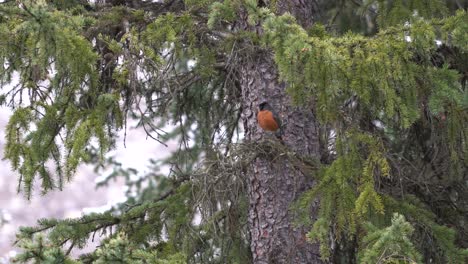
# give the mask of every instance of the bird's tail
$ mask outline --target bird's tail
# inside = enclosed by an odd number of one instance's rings
[[[276,131],[275,132],[276,139],[277,137],[282,143],[283,139],[282,140],[283,131],[281,127],[280,129],[279,129]]]

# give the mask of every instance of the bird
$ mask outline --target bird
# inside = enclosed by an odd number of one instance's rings
[[[269,102],[263,102],[259,104],[259,110],[257,114],[257,121],[259,125],[263,130],[268,131],[275,132],[276,137],[280,139],[281,141],[282,137],[281,121],[279,117],[268,103]]]

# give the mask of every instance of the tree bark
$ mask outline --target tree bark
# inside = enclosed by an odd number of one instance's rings
[[[293,226],[294,217],[289,209],[292,202],[296,200],[303,192],[314,185],[314,180],[310,175],[306,175],[296,170],[290,162],[280,156],[268,157],[260,155],[253,163],[251,167],[247,172],[249,200],[249,225],[251,237],[251,249],[254,263],[268,264],[275,263],[321,263],[318,245],[307,242],[305,237],[307,228]],[[253,142],[261,142],[266,138],[277,140],[259,127],[256,118],[259,104],[263,101],[268,101],[283,122],[283,141],[287,151],[293,152],[299,155],[319,159],[319,148],[318,125],[313,113],[313,109],[293,107],[290,99],[285,90],[287,84],[279,82],[277,70],[270,52],[265,54],[256,54],[244,63],[241,72],[242,77],[241,82],[243,101],[243,118],[246,140]],[[293,1],[278,1],[278,13],[289,12],[297,17],[300,24],[306,27],[312,24],[315,1],[295,0]],[[311,217],[315,219],[318,203],[312,206]]]

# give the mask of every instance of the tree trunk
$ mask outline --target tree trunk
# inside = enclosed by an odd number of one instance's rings
[[[254,263],[321,263],[318,245],[307,242],[305,237],[307,229],[293,226],[294,217],[289,210],[291,203],[297,199],[304,191],[314,185],[314,179],[309,175],[305,175],[296,169],[285,159],[277,156],[272,158],[260,155],[253,163],[251,167],[247,172],[249,200],[249,225],[251,237],[251,247]],[[256,117],[259,103],[267,100],[283,121],[283,141],[287,150],[301,156],[306,156],[319,159],[318,125],[311,109],[292,107],[290,98],[285,91],[287,84],[279,82],[277,70],[271,54],[257,54],[243,64],[241,85],[243,96],[243,117],[246,140],[253,142],[261,142],[266,138],[278,140],[258,127]],[[299,23],[306,27],[312,24],[315,1],[293,0],[295,1],[278,1],[278,10],[282,13],[287,11],[297,16]],[[311,217],[315,218],[317,211],[318,203],[312,206]]]

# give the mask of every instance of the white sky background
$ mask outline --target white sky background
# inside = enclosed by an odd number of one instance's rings
[[[94,172],[92,166],[80,166],[71,182],[65,184],[63,191],[51,191],[44,196],[40,194],[40,185],[35,190],[30,202],[21,193],[17,193],[18,179],[18,173],[12,171],[9,161],[0,159],[0,264],[7,264],[10,257],[14,257],[18,249],[12,245],[15,240],[15,235],[20,226],[34,226],[39,218],[73,218],[78,217],[84,213],[103,211],[118,203],[123,201],[125,191],[123,179],[119,182],[110,182],[108,187],[95,188],[97,182],[109,174],[99,175]],[[177,148],[177,142],[170,142],[167,147],[147,137],[143,130],[132,130],[129,124],[126,135],[126,148],[123,141],[124,131],[120,131],[115,150],[110,153],[117,161],[121,162],[123,168],[134,168],[138,170],[139,174],[143,174],[148,170],[147,166],[150,158],[157,160],[166,157]],[[5,145],[5,127],[12,112],[6,107],[0,107],[0,155],[2,159]],[[2,215],[9,222],[1,224]],[[191,60],[188,67],[193,67],[196,62]],[[8,89],[8,87],[0,87],[0,89]],[[1,4],[5,0],[0,0]],[[160,2],[155,0],[151,1]]]
[[[31,201],[27,201],[21,193],[17,195],[16,191],[18,180],[18,174],[12,171],[8,160],[0,160],[0,212],[4,213],[9,222],[0,227],[0,264],[9,263],[5,260],[18,250],[12,246],[16,232],[20,226],[33,226],[39,218],[64,218],[81,216],[83,212],[96,211],[107,209],[112,205],[122,201],[124,192],[123,182],[110,182],[109,187],[95,188],[95,181],[100,175],[95,174],[92,166],[80,166],[76,175],[70,183],[65,184],[63,191],[52,191],[44,196],[40,196],[40,188],[36,189]],[[120,137],[117,141],[117,149],[111,153],[121,163],[124,168],[130,167],[135,168],[141,173],[146,172],[149,158],[158,159],[165,157],[177,146],[173,143],[166,147],[147,137],[143,131],[133,130],[129,127],[127,131],[126,149],[123,143],[123,131],[120,132]],[[5,127],[11,114],[10,110],[5,107],[0,107],[0,152],[2,157],[5,144]]]
[[[106,210],[116,203],[123,201],[125,189],[122,182],[110,182],[109,187],[94,188],[101,175],[94,173],[92,166],[80,166],[75,176],[70,183],[65,184],[63,191],[52,191],[42,197],[40,193],[40,188],[36,188],[31,201],[26,200],[21,193],[17,194],[18,174],[12,171],[9,161],[0,159],[0,264],[9,263],[7,259],[13,256],[18,249],[11,246],[15,239],[15,234],[20,226],[34,226],[39,218],[70,218],[82,216],[83,212],[100,211]],[[129,124],[126,135],[126,147],[124,147],[123,137],[124,131],[120,131],[116,149],[109,153],[121,162],[123,168],[135,168],[142,174],[147,171],[148,159],[160,159],[168,156],[178,145],[173,141],[166,147],[147,137],[142,130],[132,130]],[[2,159],[5,143],[5,127],[12,112],[6,107],[0,107],[0,155]],[[9,222],[1,224],[2,215]],[[1,4],[5,0],[0,0]]]

